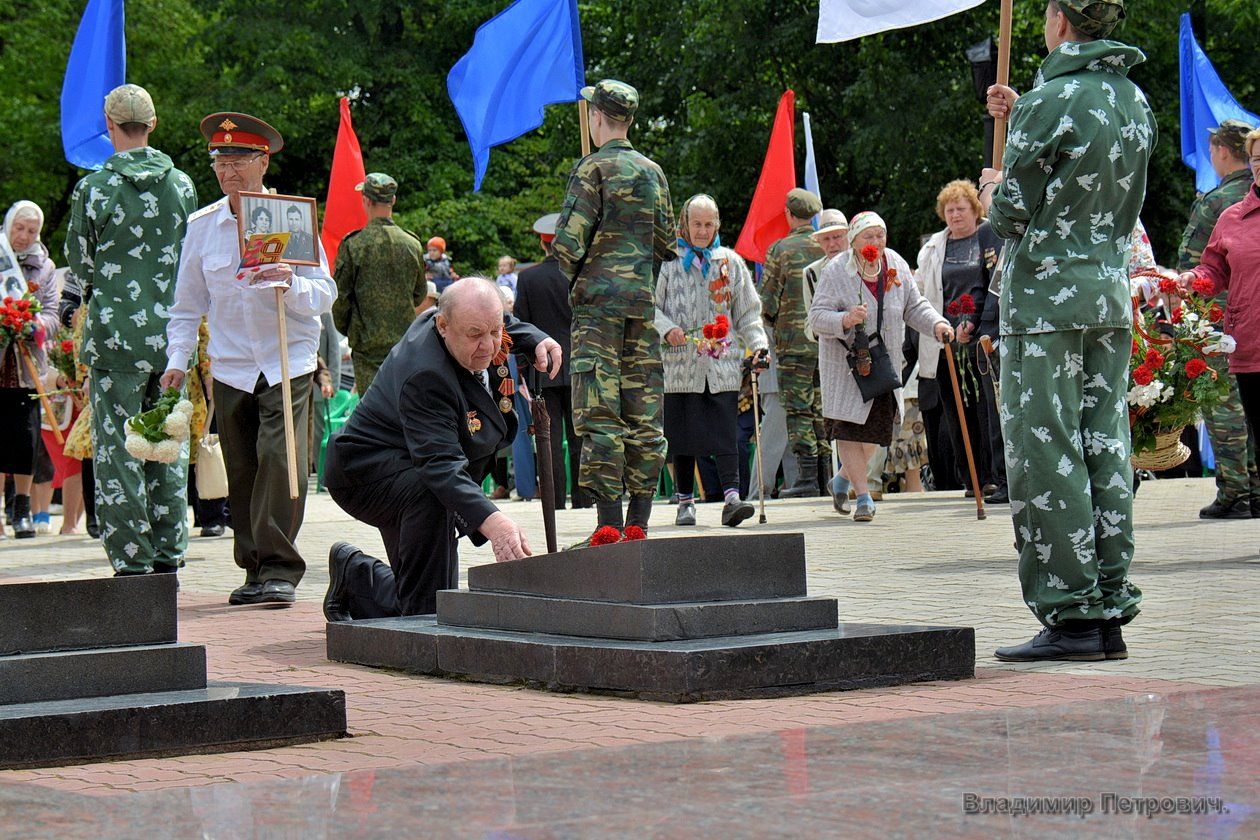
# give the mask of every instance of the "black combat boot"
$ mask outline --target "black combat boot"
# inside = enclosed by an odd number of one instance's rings
[[[818,458],[813,455],[798,455],[796,455],[799,473],[796,481],[792,486],[781,489],[779,495],[779,499],[793,498],[814,497],[818,495]]]
[[[596,501],[597,519],[597,526],[610,526],[620,531],[624,530],[623,510],[621,498],[611,501]]]
[[[818,478],[817,483],[819,496],[830,496],[830,484],[833,476],[832,463],[830,452],[825,451],[817,456],[818,466]]]
[[[36,531],[30,510],[30,495],[17,494],[14,498],[14,507],[12,521],[15,539],[35,538]]]
[[[1127,647],[1123,639],[1120,619],[1103,620],[1100,628],[1105,658],[1109,660],[1122,660],[1128,658]]]
[[[636,525],[646,533],[652,509],[653,500],[652,496],[639,496],[630,498],[626,518],[626,529]]]

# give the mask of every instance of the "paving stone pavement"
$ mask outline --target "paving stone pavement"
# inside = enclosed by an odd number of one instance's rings
[[[1260,682],[1260,602],[1253,589],[1260,572],[1260,521],[1199,521],[1196,511],[1213,497],[1211,480],[1168,480],[1144,483],[1136,507],[1138,548],[1131,575],[1145,593],[1144,612],[1125,632],[1132,655],[1126,662],[1004,665],[991,658],[993,647],[1026,639],[1038,628],[1019,596],[1010,520],[1005,507],[991,508],[987,520],[977,521],[974,505],[957,493],[887,496],[872,524],[840,520],[826,499],[775,501],[767,505],[767,524],[745,523],[741,531],[797,531],[805,533],[810,594],[839,598],[841,620],[969,625],[977,629],[977,679],[779,699],[730,701],[679,706],[592,695],[569,695],[412,676],[329,662],[324,657],[324,625],[319,606],[327,581],[326,552],[333,541],[347,539],[370,551],[382,551],[378,533],[343,514],[324,493],[311,495],[299,544],[311,565],[293,609],[231,608],[225,595],[243,580],[232,561],[230,537],[192,540],[180,579],[180,640],[207,645],[210,678],[339,687],[347,691],[350,739],[262,751],[108,762],[70,767],[0,772],[0,783],[30,783],[99,794],[303,776],[357,769],[456,762],[470,759],[851,723],[1126,696]],[[0,541],[0,582],[110,575],[98,544],[86,537],[50,537]],[[719,524],[720,505],[698,506],[699,527],[674,528],[674,508],[660,504],[654,513],[653,536],[728,534]],[[538,502],[505,502],[503,509],[526,526],[535,552],[545,548]],[[560,511],[558,525],[561,545],[578,541],[593,528],[593,511]],[[461,545],[464,566],[493,562],[490,550]]]

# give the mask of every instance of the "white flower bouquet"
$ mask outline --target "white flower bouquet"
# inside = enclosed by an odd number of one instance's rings
[[[189,439],[193,409],[192,403],[182,397],[178,389],[169,389],[162,394],[154,408],[127,419],[125,446],[128,453],[137,458],[165,463],[173,463],[179,459],[184,442]]]

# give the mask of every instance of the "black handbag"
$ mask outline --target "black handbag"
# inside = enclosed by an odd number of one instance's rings
[[[847,360],[864,402],[870,402],[877,397],[891,393],[901,387],[902,383],[893,366],[886,346],[882,337],[882,320],[884,308],[884,281],[882,271],[877,289],[877,333],[868,339],[860,323],[855,329],[855,339],[852,347],[841,338],[840,342],[848,352]]]

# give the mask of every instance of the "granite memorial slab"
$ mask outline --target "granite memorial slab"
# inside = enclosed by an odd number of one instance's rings
[[[175,575],[145,575],[113,578],[2,584],[0,591],[0,656],[15,654],[175,642],[177,638],[176,585]]]
[[[206,656],[204,646],[176,643],[161,645],[107,648],[97,650],[63,651],[0,657],[0,704],[9,704],[162,691],[204,688],[206,684]]]

